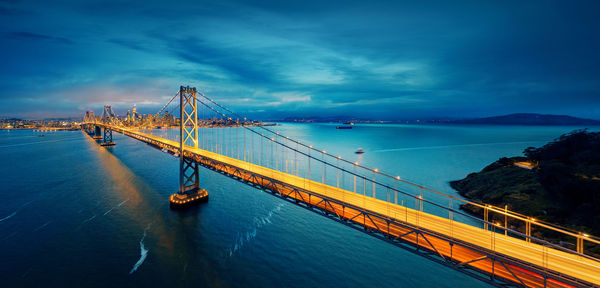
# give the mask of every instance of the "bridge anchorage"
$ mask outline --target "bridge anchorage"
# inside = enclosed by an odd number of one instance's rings
[[[197,149],[198,147],[198,122],[197,99],[197,92],[195,87],[188,87],[180,86],[179,96],[180,100],[180,114],[181,118],[180,123],[179,140],[180,170],[179,189],[177,193],[171,195],[169,199],[170,207],[174,209],[186,207],[200,202],[204,202],[208,200],[208,191],[199,187],[199,164],[186,153],[185,146],[187,145]]]

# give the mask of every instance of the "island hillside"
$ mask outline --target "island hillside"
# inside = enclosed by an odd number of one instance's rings
[[[524,152],[525,157],[502,158],[489,165],[479,172],[470,174],[464,179],[450,182],[450,185],[466,198],[475,202],[481,202],[501,207],[508,205],[509,210],[579,231],[600,236],[600,133],[577,130],[564,135],[540,148],[528,147]],[[573,241],[546,231],[534,231],[533,235],[552,239],[566,246],[571,246],[564,241]],[[482,209],[467,204],[460,207],[473,214],[484,215]],[[524,224],[512,221],[509,226],[520,231],[524,231]],[[492,221],[504,222],[504,215],[490,215]],[[600,253],[600,247],[593,247],[595,254]]]

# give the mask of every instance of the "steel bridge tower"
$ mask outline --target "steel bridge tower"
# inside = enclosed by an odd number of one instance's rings
[[[102,114],[102,121],[106,124],[116,125],[115,124],[116,116],[112,109],[113,108],[109,105],[105,105]],[[99,145],[104,146],[113,146],[116,144],[113,142],[112,133],[112,129],[109,128],[105,126],[103,129],[103,142]]]
[[[87,110],[84,117],[84,122],[86,122],[86,128],[87,132],[93,139],[97,140],[101,140],[102,139],[102,135],[101,127],[97,125],[96,126],[97,119],[93,110]]]
[[[191,154],[186,152],[186,145],[194,148],[198,148],[198,124],[197,101],[197,92],[195,87],[188,87],[180,86],[179,96],[180,98],[180,129],[179,138],[180,149],[179,153],[180,161],[180,168],[179,187],[178,192],[170,196],[170,204],[173,208],[191,204],[195,202],[204,201],[208,200],[208,193],[205,189],[201,189],[199,183],[199,164],[195,159],[191,158]]]
[[[95,123],[95,116],[94,111],[90,110],[87,110],[85,114],[83,119],[84,123],[86,123],[84,128],[87,134],[91,136],[93,135],[95,131],[94,130],[95,126],[91,123]]]

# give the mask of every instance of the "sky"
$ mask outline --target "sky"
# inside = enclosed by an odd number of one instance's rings
[[[600,1],[428,1],[311,1],[168,1],[56,0],[48,1],[0,0],[0,117],[40,118],[81,116],[90,108],[98,113],[108,103],[121,115],[134,104],[141,113],[155,113],[177,92],[179,85],[190,85],[239,113],[255,119],[344,115],[373,119],[472,118],[522,112],[569,115],[600,120]]]

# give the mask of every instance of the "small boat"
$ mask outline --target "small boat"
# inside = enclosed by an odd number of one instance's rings
[[[39,137],[44,137],[44,134],[40,134]]]
[[[169,151],[165,148],[164,147],[161,151],[166,153]]]
[[[336,129],[352,129],[352,126],[336,126]]]
[[[358,148],[355,152],[357,154],[362,154],[366,152],[362,149],[362,148]]]
[[[179,157],[179,153],[176,153],[172,155],[175,157]]]
[[[342,124],[349,125],[354,125],[354,123],[352,122],[345,122]]]

